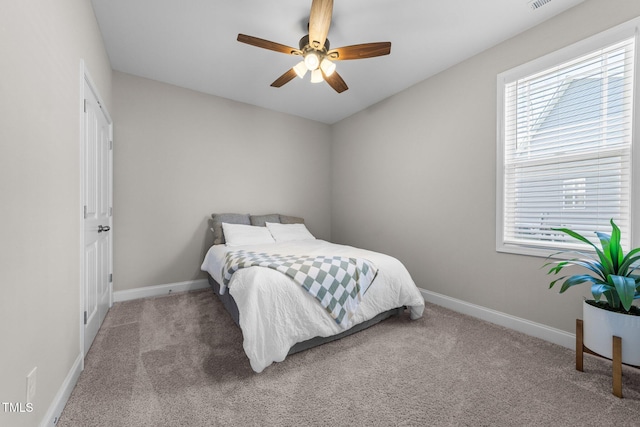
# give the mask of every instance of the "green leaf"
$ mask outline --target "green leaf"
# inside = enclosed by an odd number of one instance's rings
[[[615,290],[610,290],[603,293],[609,305],[614,308],[618,308],[620,304],[619,299]]]
[[[613,267],[612,257],[611,252],[611,247],[612,245],[611,240],[611,236],[608,234],[599,232],[595,232],[600,241],[602,248],[602,252],[606,258],[609,264]],[[614,273],[612,272],[608,272],[609,274]]]
[[[545,262],[546,261],[558,255],[574,254],[577,255],[583,259],[587,259],[599,262],[599,259],[595,257],[591,254],[575,250],[563,250],[554,253],[545,258]],[[542,267],[559,262],[557,261],[551,261],[553,262],[548,262],[542,266]]]
[[[588,275],[575,275],[568,278],[563,284],[560,290],[560,294],[564,292],[569,288],[576,285],[587,282],[596,283],[600,283],[600,281],[592,276]]]
[[[550,265],[555,265],[546,273],[549,274],[556,274],[558,273],[566,266],[567,262],[565,261],[553,261],[555,262],[550,262],[543,265],[542,268],[546,267]]]
[[[603,273],[602,269],[602,265],[596,261],[585,260],[581,260],[575,259],[577,260],[570,260],[567,264],[583,267],[593,272],[597,275],[603,280],[607,279],[606,278]]]
[[[574,238],[592,246],[596,249],[598,249],[591,241],[578,233],[566,228],[552,228],[552,230],[562,232]]]
[[[640,248],[637,248],[630,251],[624,258],[619,269],[619,275],[628,275],[630,273],[629,268],[633,266],[634,263],[640,261],[640,255],[634,256],[635,254],[640,253]],[[631,271],[636,269],[639,267],[635,267]]]
[[[545,264],[545,266],[552,265],[556,265],[550,269],[546,274],[556,274],[560,272],[564,267],[571,266],[579,266],[587,269],[591,271],[604,280],[606,280],[606,276],[604,274],[602,266],[599,262],[595,260],[575,259],[557,261]]]
[[[610,222],[612,226],[611,242],[609,248],[614,270],[617,275],[618,271],[618,266],[622,263],[623,257],[623,252],[622,248],[620,244],[621,238],[621,233],[619,228],[614,222],[611,218]]]
[[[603,274],[605,278],[608,274],[613,274],[613,267],[611,259],[599,248],[589,240],[583,236],[578,233],[566,228],[552,228],[552,230],[562,232],[593,247],[603,267]]]
[[[629,311],[635,295],[636,289],[635,279],[623,276],[611,275],[607,278],[609,283],[615,286],[620,302],[626,311]]]
[[[568,276],[563,276],[551,282],[549,286],[549,289],[551,289],[557,282],[562,280],[566,278]]]
[[[601,296],[606,292],[610,292],[615,289],[615,287],[611,285],[602,283],[594,283],[591,288],[591,292],[593,296],[596,301],[599,301]]]

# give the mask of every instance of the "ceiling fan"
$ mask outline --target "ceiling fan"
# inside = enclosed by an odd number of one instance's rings
[[[259,38],[238,33],[237,41],[277,52],[303,57],[302,61],[276,79],[270,86],[275,87],[280,87],[287,83],[297,76],[301,78],[309,71],[311,72],[311,83],[318,83],[324,80],[338,93],[346,91],[349,87],[335,70],[336,66],[332,61],[362,59],[386,55],[390,54],[391,42],[366,43],[330,49],[330,44],[327,38],[331,22],[333,5],[333,0],[313,0],[309,19],[308,34],[301,38],[299,42],[299,48],[295,48]]]

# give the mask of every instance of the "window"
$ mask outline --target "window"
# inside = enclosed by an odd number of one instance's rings
[[[632,165],[635,47],[635,25],[627,24],[552,54],[500,74],[498,80],[497,251],[547,256],[550,250],[576,247],[575,242],[569,237],[552,229],[561,227],[570,228],[597,242],[595,231],[609,232],[612,217],[622,231],[623,247],[628,249],[631,243]]]

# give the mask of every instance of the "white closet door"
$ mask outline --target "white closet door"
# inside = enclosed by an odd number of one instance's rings
[[[112,142],[110,138],[110,123],[91,87],[85,81],[84,146],[84,268],[84,353],[86,355],[105,317],[110,305],[110,286],[112,251],[111,241],[112,213],[111,205],[112,193]]]

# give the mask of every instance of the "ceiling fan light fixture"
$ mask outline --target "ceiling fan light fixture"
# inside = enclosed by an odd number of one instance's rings
[[[331,61],[326,57],[321,61],[320,66],[321,70],[323,71],[326,76],[328,76],[332,75],[336,68],[336,64]]]
[[[317,69],[312,70],[311,75],[311,83],[320,83],[324,80],[322,76],[322,72],[319,68],[315,68]]]
[[[320,60],[318,54],[313,51],[310,51],[305,54],[304,58],[304,62],[308,70],[312,71],[317,69],[320,64]]]
[[[307,72],[308,70],[306,65],[304,61],[301,61],[293,67],[294,70],[296,74],[299,78],[303,78]]]

